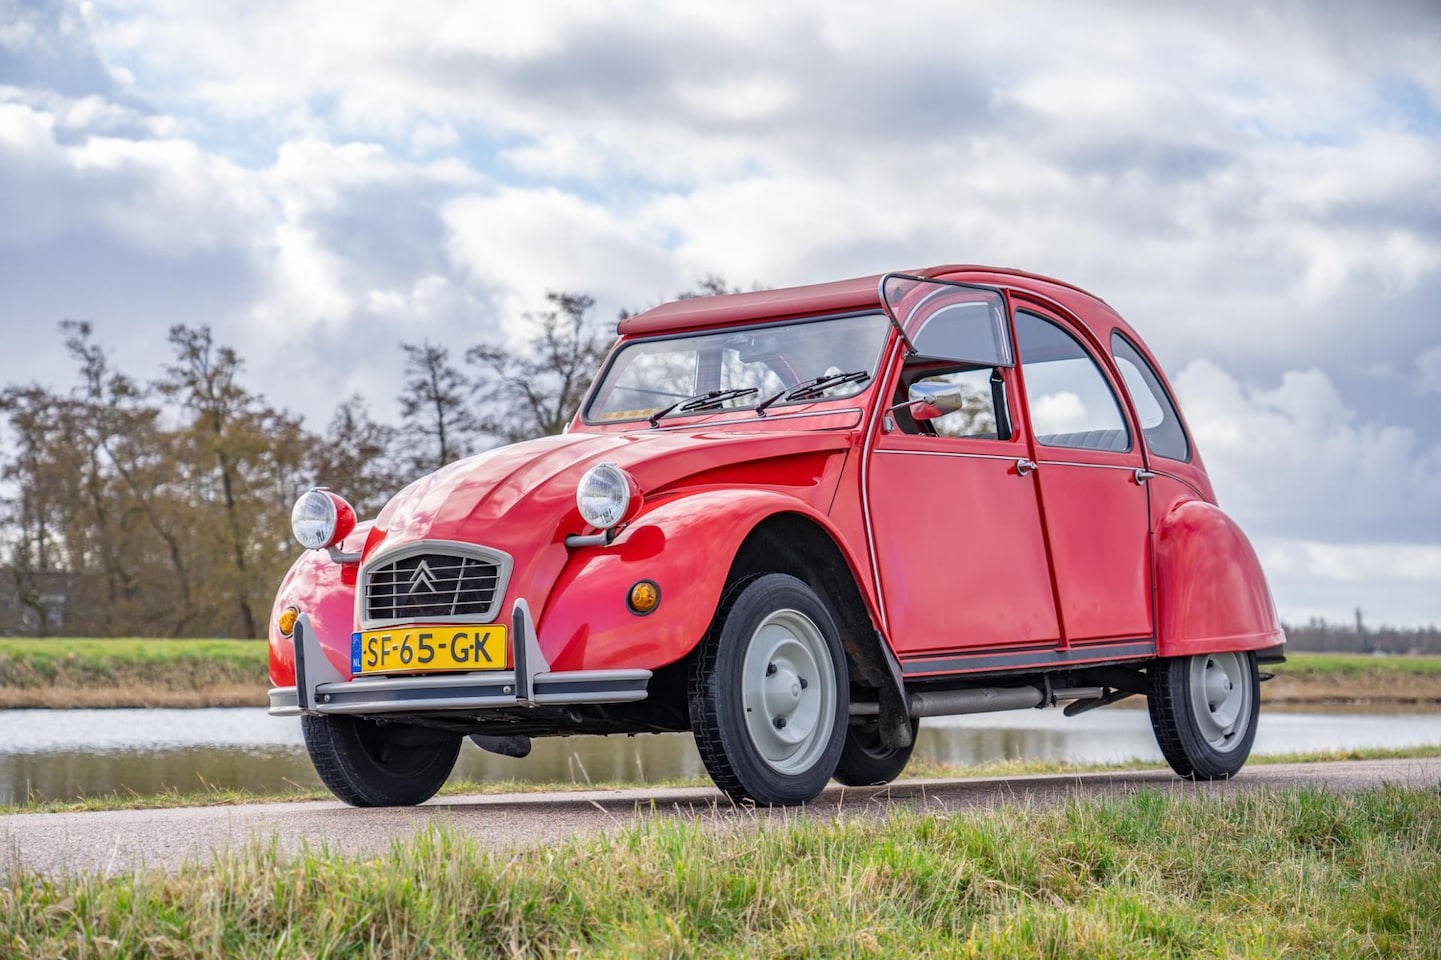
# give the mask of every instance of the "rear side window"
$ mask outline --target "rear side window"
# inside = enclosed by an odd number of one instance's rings
[[[1147,448],[1156,456],[1179,461],[1188,461],[1190,457],[1189,442],[1174,404],[1155,371],[1133,344],[1118,332],[1114,332],[1111,341],[1112,352],[1127,389],[1134,403]]]

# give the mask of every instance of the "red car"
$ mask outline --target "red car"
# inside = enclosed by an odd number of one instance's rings
[[[339,798],[356,806],[417,804],[431,797],[449,774],[464,736],[493,751],[523,757],[535,736],[691,731],[714,782],[733,799],[785,805],[812,800],[832,777],[846,784],[887,783],[905,768],[921,717],[1067,704],[1068,716],[1142,694],[1164,756],[1182,777],[1228,778],[1246,761],[1257,729],[1259,664],[1280,660],[1284,639],[1260,565],[1245,535],[1221,509],[1165,377],[1136,332],[1103,301],[1070,284],[1005,268],[947,266],[811,286],[677,301],[621,321],[618,340],[567,433],[494,449],[424,476],[397,494],[372,522],[360,524],[340,496],[316,488],[296,502],[293,529],[305,548],[278,592],[270,633],[271,714],[300,717],[316,771]]]

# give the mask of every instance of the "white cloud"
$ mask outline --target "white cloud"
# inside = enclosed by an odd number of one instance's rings
[[[1416,362],[1418,374],[1418,392],[1424,395],[1430,393],[1441,394],[1441,345],[1425,351],[1418,356]]]
[[[323,384],[266,385],[321,420],[336,388],[388,382],[381,342],[427,336],[461,346],[542,305],[546,289],[590,291],[603,317],[618,307],[643,308],[716,271],[739,285],[802,283],[941,262],[990,261],[1050,273],[1094,289],[1134,322],[1173,370],[1222,499],[1267,543],[1288,595],[1301,598],[1334,569],[1360,570],[1398,543],[1424,550],[1441,541],[1441,427],[1416,409],[1441,394],[1435,303],[1441,292],[1441,133],[1441,42],[1433,3],[1313,6],[1278,0],[1228,9],[1084,1],[999,9],[978,1],[881,6],[861,0],[704,4],[561,0],[504,6],[299,0],[283,9],[231,0],[55,0],[0,17],[0,42],[15,75],[0,91],[0,246],[0,323],[74,315],[74,304],[136,324],[121,336],[160,345],[168,323],[205,321],[250,353],[319,342],[348,365]],[[143,303],[71,298],[74,277],[112,270],[157,293]],[[28,349],[0,357],[0,383],[39,375]]]
[[[1441,444],[1421,439],[1411,429],[1363,420],[1349,407],[1329,377],[1317,370],[1286,372],[1274,389],[1245,385],[1209,361],[1195,361],[1174,378],[1177,392],[1221,502],[1253,535],[1340,542],[1382,539],[1441,543]]]

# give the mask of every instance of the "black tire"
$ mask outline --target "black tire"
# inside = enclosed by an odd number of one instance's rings
[[[1259,710],[1259,677],[1255,652],[1200,654],[1161,660],[1151,667],[1148,706],[1156,739],[1167,762],[1179,776],[1196,780],[1226,779],[1236,774],[1248,758],[1256,733]]]
[[[897,749],[889,748],[881,741],[878,723],[870,717],[849,726],[834,778],[842,784],[849,786],[867,786],[888,784],[903,772],[915,748],[919,724],[917,720],[911,720],[911,742],[909,746]]]
[[[849,706],[848,668],[833,616],[824,602],[802,581],[784,574],[765,574],[734,585],[724,598],[711,629],[698,648],[689,676],[689,713],[698,750],[712,779],[732,800],[766,806],[802,804],[815,798],[833,775],[844,743]]]
[[[437,792],[452,770],[462,742],[460,736],[448,737],[428,728],[399,724],[379,724],[358,716],[302,716],[303,733],[308,753],[321,780],[342,802],[359,807],[412,806],[428,800]]]

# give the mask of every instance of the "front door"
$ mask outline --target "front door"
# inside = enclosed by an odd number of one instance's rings
[[[1011,336],[999,294],[919,290],[910,299],[925,302],[926,316],[900,310],[917,349],[891,374],[892,403],[903,405],[884,417],[869,458],[866,486],[871,531],[889,637],[908,674],[964,669],[965,658],[947,660],[936,655],[1055,647],[1060,634],[1034,471],[1028,470],[1029,446],[1020,425]],[[913,382],[949,385],[965,397],[962,407],[935,419],[916,420],[903,403]],[[985,357],[991,337],[998,341],[994,355]]]

